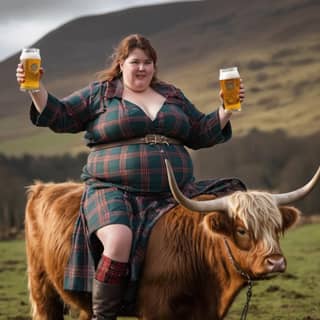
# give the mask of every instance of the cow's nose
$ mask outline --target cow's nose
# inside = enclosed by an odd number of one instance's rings
[[[286,268],[286,264],[285,260],[283,256],[274,256],[267,258],[267,262],[266,260],[268,266],[269,272],[284,272]]]

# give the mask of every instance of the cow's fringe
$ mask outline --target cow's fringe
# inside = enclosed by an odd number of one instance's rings
[[[278,246],[276,240],[282,231],[282,216],[280,211],[272,196],[268,193],[259,191],[252,191],[248,192],[235,192],[230,196],[229,209],[229,214],[233,219],[238,218],[242,220],[245,226],[252,234],[255,240],[262,242],[262,246],[260,249],[269,254],[273,252]]]

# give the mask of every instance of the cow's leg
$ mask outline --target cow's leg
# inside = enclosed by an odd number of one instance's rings
[[[28,277],[29,299],[31,304],[32,316],[32,320],[63,320],[63,312],[64,306],[52,284],[48,278],[43,261],[43,257],[42,252],[38,250],[37,245],[40,240],[33,237],[35,233],[35,228],[26,223],[26,247],[27,255]]]
[[[64,309],[63,301],[74,309],[80,311],[79,320],[90,320],[92,315],[91,310],[91,294],[87,293],[66,291],[62,290],[62,285],[57,287],[57,291],[48,277],[46,271],[42,268],[43,264],[39,262],[36,257],[30,258],[30,248],[28,248],[28,276],[29,298],[31,304],[32,314],[32,320],[52,320],[56,319],[58,320],[63,319]]]
[[[64,320],[63,314],[64,308],[63,304],[55,290],[49,281],[48,281],[46,273],[44,271],[40,270],[35,271],[32,267],[32,262],[30,267],[30,263],[28,272],[29,278],[29,296],[31,304],[32,312],[32,320]]]
[[[70,309],[75,310],[79,315],[78,319],[81,320],[89,320],[93,317],[92,316],[91,293],[80,292],[74,291],[69,291],[61,290],[63,291],[59,291],[59,297],[60,295],[62,301],[64,301],[66,305],[68,305]]]

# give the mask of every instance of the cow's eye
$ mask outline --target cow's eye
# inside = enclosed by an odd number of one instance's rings
[[[238,235],[242,236],[246,235],[247,231],[246,230],[242,228],[238,228],[237,231]]]

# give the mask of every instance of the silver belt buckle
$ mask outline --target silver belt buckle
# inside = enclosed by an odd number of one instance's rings
[[[148,144],[152,144],[150,145],[157,144],[165,144],[169,145],[169,144],[165,136],[163,136],[155,134],[149,134],[145,136],[145,142]]]

